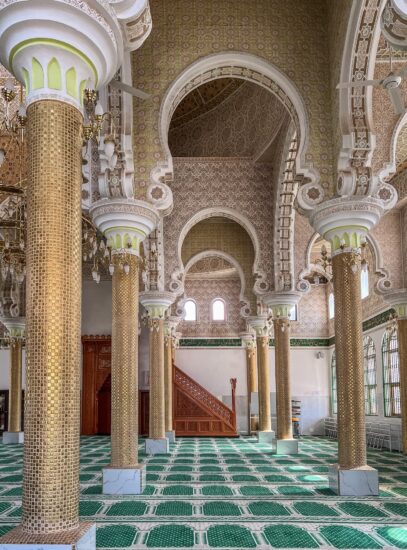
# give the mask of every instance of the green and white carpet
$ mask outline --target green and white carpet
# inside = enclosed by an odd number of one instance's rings
[[[97,544],[99,548],[176,548],[180,549],[239,548],[254,548],[258,550],[273,548],[407,549],[407,458],[397,453],[369,451],[369,464],[379,469],[381,494],[376,498],[337,497],[328,489],[327,478],[328,464],[336,461],[337,444],[331,441],[317,438],[301,439],[299,455],[289,456],[271,454],[269,448],[258,444],[255,438],[225,439],[178,439],[168,456],[146,457],[142,451],[139,458],[146,464],[148,485],[141,496],[108,497],[101,494],[101,468],[109,462],[110,441],[109,437],[84,437],[81,441],[81,495],[80,512],[83,519],[97,523]],[[0,533],[4,533],[18,523],[21,513],[22,447],[0,445]]]

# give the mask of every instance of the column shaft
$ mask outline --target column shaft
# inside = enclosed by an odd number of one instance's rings
[[[27,291],[26,323],[27,327],[25,425],[22,529],[32,534],[52,533],[78,527],[79,489],[80,377],[81,290],[81,114],[77,109],[65,103],[52,100],[33,102],[28,109],[27,267]]]
[[[276,387],[277,423],[277,440],[292,439],[292,415],[291,398],[290,375],[291,368],[290,353],[290,325],[288,320],[276,318],[274,321],[275,345],[275,365]]]
[[[334,285],[335,317],[335,340],[337,375],[338,425],[339,467],[346,469],[351,469],[366,466],[365,411],[364,386],[363,346],[362,339],[362,315],[360,281],[360,268],[358,259],[353,252],[345,252],[334,255],[332,262]]]
[[[165,409],[164,405],[165,393],[164,381],[165,377],[164,368],[164,321],[161,319],[152,319],[150,322],[150,401],[149,410],[150,414],[149,427],[149,435],[151,439],[158,439],[165,438]]]
[[[111,463],[112,467],[129,468],[137,467],[138,459],[137,437],[138,433],[138,279],[138,260],[134,255],[129,258],[130,269],[128,274],[118,267],[114,270],[112,288],[112,309],[113,313],[112,326],[112,389],[111,442],[112,446]]]
[[[18,337],[10,346],[10,358],[11,360],[10,375],[9,406],[8,429],[9,432],[21,432],[22,396],[22,341]]]
[[[249,397],[251,392],[257,392],[258,388],[257,373],[257,352],[255,347],[250,348],[248,347],[246,348],[247,370],[247,381],[248,391]]]
[[[401,408],[402,430],[402,443],[403,453],[407,455],[407,318],[398,319],[399,360],[400,370],[400,400]]]
[[[259,410],[259,431],[271,431],[271,415],[270,392],[270,379],[269,356],[269,337],[268,336],[257,336],[257,350],[258,372],[258,388]]]
[[[172,372],[173,368],[172,363],[173,359],[172,354],[172,337],[168,335],[169,336],[165,336],[164,352],[165,384],[165,431],[169,432],[173,430],[173,379]]]

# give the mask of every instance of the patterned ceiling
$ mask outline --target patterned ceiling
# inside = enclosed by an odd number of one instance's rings
[[[219,105],[242,85],[244,81],[240,79],[228,78],[220,78],[222,79],[213,80],[200,86],[187,95],[175,110],[171,121],[170,130],[177,128],[211,110]]]

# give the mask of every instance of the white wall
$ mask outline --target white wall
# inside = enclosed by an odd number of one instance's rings
[[[243,432],[248,430],[247,395],[246,352],[244,348],[210,348],[187,347],[176,350],[176,364],[200,384],[229,405],[231,392],[230,383],[230,378],[237,378],[236,401],[238,429]],[[303,434],[323,434],[322,418],[329,415],[329,398],[330,394],[328,360],[328,350],[324,348],[292,348],[292,397],[301,401],[301,429]],[[276,415],[276,396],[274,348],[270,348],[270,368],[272,415]],[[323,356],[320,360],[315,357],[318,352],[322,352]]]
[[[101,281],[98,285],[93,281],[83,281],[82,290],[82,335],[111,335],[112,313],[112,286],[111,281]]]
[[[6,349],[0,349],[0,390],[9,389],[9,380],[10,358],[10,351]],[[23,349],[22,361],[23,365],[22,374],[22,384],[23,390],[25,387],[25,349]]]

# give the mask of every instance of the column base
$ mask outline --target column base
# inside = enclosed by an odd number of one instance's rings
[[[96,550],[96,524],[85,523],[81,523],[76,530],[62,531],[50,534],[31,534],[23,531],[21,526],[16,527],[0,538],[0,548],[3,550],[67,550]]]
[[[329,481],[329,488],[338,495],[343,496],[378,496],[379,492],[379,488],[378,471],[370,466],[366,466],[354,469],[342,469],[338,464],[334,464],[329,467],[328,477]]]
[[[276,444],[276,453],[279,454],[287,455],[292,454],[298,454],[299,443],[298,440],[294,439],[277,439]]]
[[[3,444],[20,444],[24,443],[24,432],[3,432],[3,435],[2,440]]]
[[[131,468],[123,468],[111,467],[103,468],[103,494],[110,495],[134,495],[142,493],[146,485],[146,475],[144,465],[138,465],[137,467]]]
[[[275,432],[273,431],[258,431],[257,435],[258,437],[258,442],[262,444],[268,444],[272,445],[274,443],[275,439]]]
[[[173,430],[171,431],[167,431],[165,432],[165,436],[168,440],[170,444],[176,443],[175,442],[175,431]]]
[[[167,437],[163,438],[159,438],[155,439],[151,438],[146,439],[145,448],[146,454],[152,455],[161,454],[169,454],[169,441]]]

